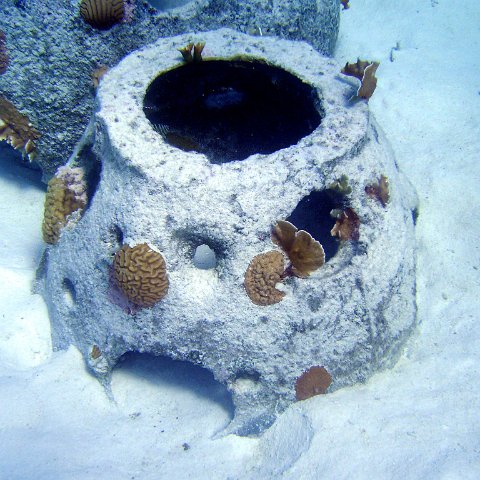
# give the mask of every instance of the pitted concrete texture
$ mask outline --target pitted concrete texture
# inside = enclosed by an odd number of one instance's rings
[[[82,20],[79,11],[79,1],[65,0],[49,0],[48,5],[44,2],[24,0],[13,2],[1,1],[0,30],[5,33],[10,62],[7,70],[0,78],[0,92],[20,110],[42,134],[37,143],[37,152],[33,166],[42,169],[46,181],[54,174],[58,167],[66,163],[93,113],[95,91],[91,76],[100,66],[113,67],[127,54],[158,39],[192,31],[204,31],[227,27],[255,35],[274,35],[290,39],[308,41],[323,54],[333,54],[338,32],[340,7],[338,0],[201,0],[186,2],[175,0],[163,4],[166,9],[158,10],[144,1],[128,1],[129,5],[136,5],[133,13],[127,20],[105,31],[96,30]]]

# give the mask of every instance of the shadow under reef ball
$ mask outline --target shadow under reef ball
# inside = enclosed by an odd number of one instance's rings
[[[316,129],[322,120],[321,103],[315,88],[285,70],[260,61],[232,60],[208,60],[186,64],[168,71],[155,78],[148,88],[144,99],[143,108],[145,114],[157,132],[170,144],[185,151],[194,151],[205,154],[212,163],[222,163],[244,159],[253,154],[268,154],[295,144]]]

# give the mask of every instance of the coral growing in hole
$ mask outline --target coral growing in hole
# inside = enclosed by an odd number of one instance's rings
[[[341,241],[345,241],[349,240],[358,241],[359,239],[359,232],[360,220],[358,216],[353,209],[347,208],[343,211],[333,210],[332,212],[333,216],[337,219],[335,224],[331,231],[331,236],[337,236]]]
[[[262,306],[271,305],[280,302],[286,294],[276,289],[276,284],[282,281],[282,275],[284,271],[284,257],[282,253],[277,251],[270,251],[265,253],[255,256],[249,265],[245,274],[244,286],[249,297],[254,304]]]
[[[290,264],[284,273],[284,277],[290,274],[303,278],[308,276],[325,263],[325,254],[322,245],[317,241],[307,232],[303,230],[298,230],[294,225],[287,221],[279,220],[273,227],[271,233],[271,240],[284,251],[290,260]]]
[[[381,175],[379,179],[378,178],[378,183],[369,185],[365,187],[365,191],[367,195],[379,201],[383,207],[387,207],[386,206],[390,199],[389,186],[388,178],[384,175]]]
[[[16,149],[20,149],[24,154],[28,155],[29,159],[33,161],[36,151],[36,141],[40,138],[41,134],[30,122],[28,116],[21,114],[17,108],[9,101],[0,95],[0,140],[5,140]]]
[[[362,61],[358,58],[356,63],[346,63],[345,67],[341,71],[343,74],[357,78],[362,82],[357,92],[357,96],[368,100],[373,94],[377,84],[377,78],[374,76],[379,65],[379,62]]]
[[[57,243],[59,239],[61,231],[69,221],[72,214],[77,211],[81,213],[85,207],[87,202],[86,186],[83,169],[77,167],[73,168],[69,167],[60,167],[54,177],[49,182],[45,202],[42,229],[43,238],[46,243],[53,244]]]
[[[80,7],[80,13],[85,22],[92,26],[94,28],[101,30],[106,30],[110,28],[114,25],[121,22],[124,18],[125,14],[125,4],[124,0],[82,0]]]
[[[119,288],[129,300],[140,307],[151,307],[160,300],[167,294],[169,285],[165,261],[162,255],[154,250],[148,244],[144,243],[131,247],[125,244],[115,255],[113,266],[113,277],[116,284]]]
[[[295,384],[296,400],[304,400],[316,395],[325,394],[332,381],[332,377],[323,366],[313,366],[301,375],[297,380]]]

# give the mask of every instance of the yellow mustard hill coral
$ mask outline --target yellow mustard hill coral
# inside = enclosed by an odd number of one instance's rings
[[[86,184],[83,177],[83,169],[77,167],[73,168],[69,167],[61,167],[53,178],[49,182],[45,202],[42,229],[43,238],[46,243],[53,244],[57,243],[59,239],[61,231],[65,226],[73,213],[79,211],[80,214],[84,209],[87,203]]]
[[[148,244],[144,243],[131,247],[125,244],[115,255],[113,266],[113,277],[115,282],[118,287],[129,300],[138,306],[143,307],[151,307],[165,296],[168,292],[169,282],[166,269],[166,264],[162,255],[154,250]]]

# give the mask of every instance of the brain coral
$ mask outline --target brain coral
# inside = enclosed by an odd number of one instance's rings
[[[270,305],[280,302],[283,298],[285,293],[276,289],[276,284],[282,281],[281,276],[284,270],[284,257],[282,253],[277,251],[272,251],[255,256],[250,263],[245,274],[244,286],[249,297],[254,304],[263,306]]]
[[[150,307],[160,300],[167,294],[169,285],[166,269],[166,264],[162,255],[151,248],[145,243],[131,247],[125,244],[115,255],[113,266],[113,277],[116,284],[129,300],[140,307]]]
[[[82,0],[80,7],[80,13],[83,19],[89,24],[96,29],[105,30],[122,21],[125,14],[125,7],[124,0]]]
[[[86,185],[83,175],[83,169],[76,167],[60,167],[55,175],[49,182],[45,202],[42,229],[43,238],[46,243],[53,244],[57,243],[62,229],[68,222],[68,217],[77,211],[82,212],[85,207],[87,202]]]

